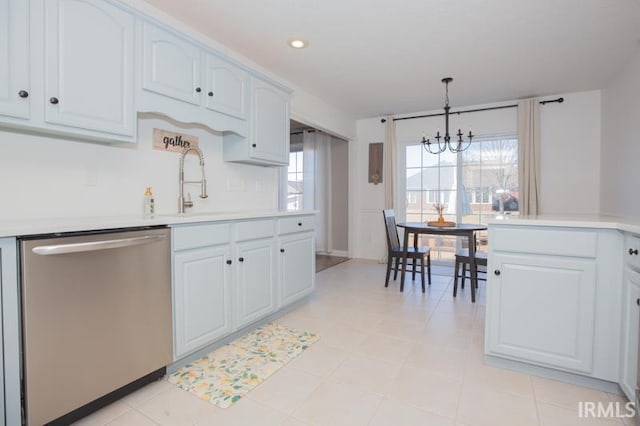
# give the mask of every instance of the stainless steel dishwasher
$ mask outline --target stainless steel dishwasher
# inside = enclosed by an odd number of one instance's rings
[[[20,239],[22,297],[24,407],[27,425],[67,424],[164,374],[165,368],[172,360],[172,349],[170,231],[165,227],[25,238]]]

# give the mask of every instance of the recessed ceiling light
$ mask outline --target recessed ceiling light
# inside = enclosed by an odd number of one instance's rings
[[[292,40],[288,40],[288,45],[291,47],[298,49],[302,49],[307,47],[309,43],[305,40],[301,39],[290,39]]]

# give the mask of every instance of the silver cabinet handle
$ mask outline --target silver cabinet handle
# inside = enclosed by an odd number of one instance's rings
[[[32,250],[35,254],[42,255],[52,255],[73,253],[94,251],[134,246],[152,243],[161,240],[166,239],[166,235],[155,235],[151,236],[145,236],[101,241],[78,243],[55,245],[51,245],[34,247]]]

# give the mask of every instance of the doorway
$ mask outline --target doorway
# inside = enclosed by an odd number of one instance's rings
[[[348,246],[348,203],[349,191],[348,184],[349,166],[347,141],[292,119],[290,125],[290,162],[282,188],[281,207],[287,210],[316,210],[316,260],[317,270],[325,269],[347,260]]]

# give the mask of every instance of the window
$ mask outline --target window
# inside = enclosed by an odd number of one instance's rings
[[[500,212],[507,214],[518,214],[519,207],[517,139],[502,139],[500,140],[480,140],[471,144],[469,148],[461,153],[462,184],[461,223],[485,223],[486,216],[492,216]]]
[[[290,152],[289,166],[287,176],[287,210],[303,210],[303,151],[298,151],[296,152]]]
[[[406,221],[430,221],[438,219],[434,207],[435,202],[444,204],[444,219],[460,223],[485,223],[487,218],[501,212],[508,214],[518,214],[519,204],[517,139],[513,138],[485,138],[473,142],[467,150],[456,154],[446,151],[439,155],[430,154],[424,150],[421,144],[410,144],[405,147],[406,172],[405,179],[406,201]],[[420,244],[431,247],[433,259],[448,260],[453,259],[456,251],[456,238],[421,235]],[[486,233],[479,233],[480,250],[486,246]]]

